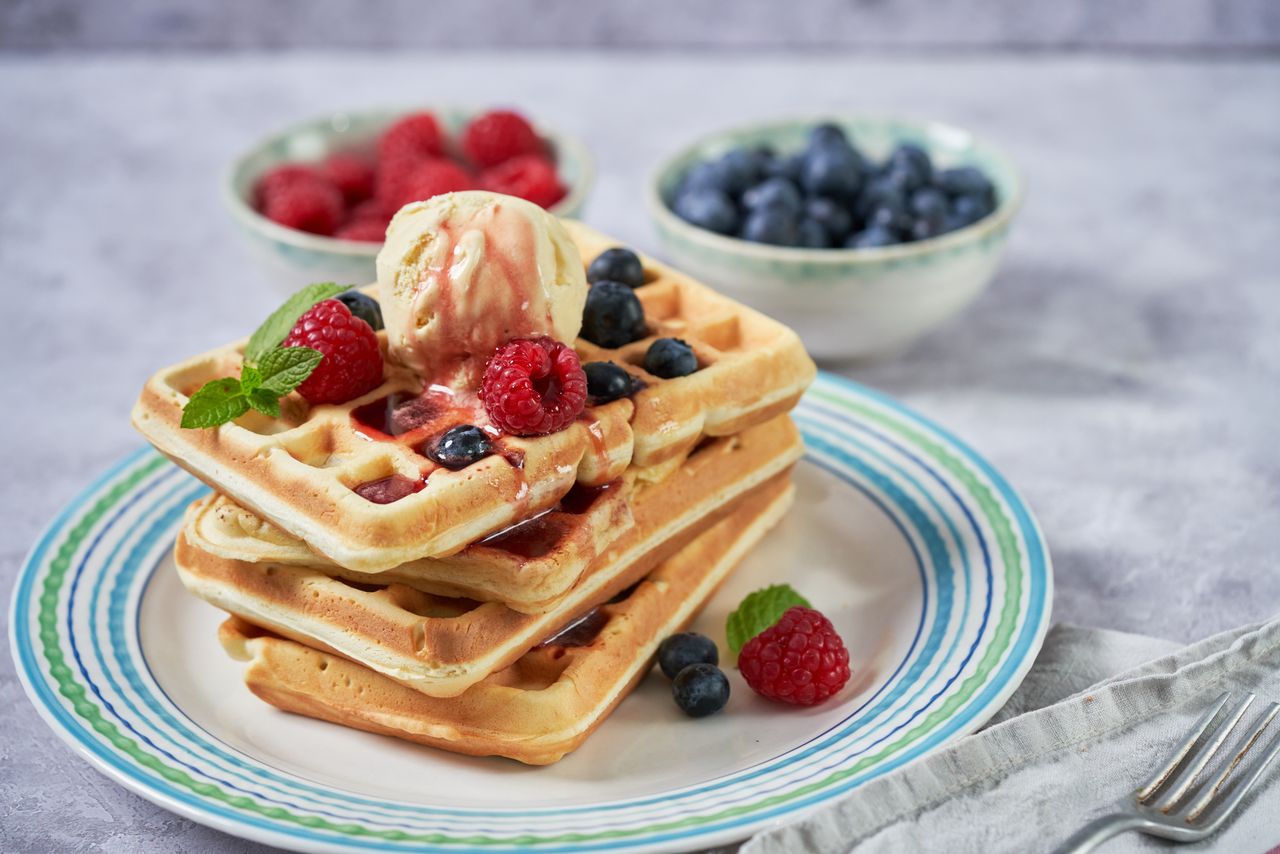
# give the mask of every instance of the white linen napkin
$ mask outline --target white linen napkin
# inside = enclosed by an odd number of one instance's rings
[[[1109,811],[1151,773],[1222,690],[1259,695],[1245,722],[1252,722],[1265,703],[1280,699],[1280,619],[1233,630],[1181,649],[1171,642],[1129,634],[1061,625],[1053,628],[1025,682],[987,728],[863,786],[845,798],[797,822],[759,834],[741,847],[741,854],[785,854],[841,852],[1034,852],[1051,850],[1087,822]],[[1280,844],[1280,760],[1276,760],[1224,829],[1204,844],[1178,846],[1180,851],[1264,852]],[[1105,853],[1169,849],[1168,843],[1131,832],[1104,844]],[[1280,736],[1274,723],[1262,743]]]

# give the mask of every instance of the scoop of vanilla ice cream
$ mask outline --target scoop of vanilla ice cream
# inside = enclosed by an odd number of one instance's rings
[[[511,196],[476,191],[445,194],[403,207],[392,220],[376,263],[381,302],[391,358],[413,369],[430,384],[445,385],[456,390],[477,389],[486,361],[498,346],[512,339],[548,335],[571,346],[579,332],[588,287],[580,254],[560,221],[537,205]]]

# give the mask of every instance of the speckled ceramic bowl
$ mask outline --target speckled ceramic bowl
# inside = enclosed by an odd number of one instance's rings
[[[674,265],[796,328],[814,357],[832,361],[894,354],[968,305],[990,282],[998,265],[1011,222],[1021,203],[1025,184],[1007,155],[960,129],[942,123],[894,118],[817,116],[734,129],[700,139],[661,165],[649,187],[649,206],[663,249]],[[671,211],[671,196],[681,176],[692,164],[738,147],[767,144],[782,152],[801,149],[812,126],[822,121],[836,121],[869,158],[882,161],[897,143],[910,142],[923,146],[940,168],[970,164],[982,169],[996,186],[1000,204],[991,215],[965,228],[926,240],[884,248],[818,250],[767,246],[724,236],[687,224]]]
[[[371,151],[379,133],[400,116],[419,110],[432,111],[449,137],[455,138],[480,109],[448,106],[423,106],[350,112],[338,112],[289,127],[258,144],[237,158],[224,176],[224,197],[253,254],[271,282],[284,291],[290,293],[308,283],[319,281],[362,284],[375,280],[374,263],[379,244],[318,236],[280,226],[259,214],[250,203],[253,186],[262,173],[286,161],[316,162],[339,150]],[[538,125],[537,130],[552,151],[561,180],[569,192],[551,211],[561,217],[579,216],[595,174],[591,157],[580,141]]]

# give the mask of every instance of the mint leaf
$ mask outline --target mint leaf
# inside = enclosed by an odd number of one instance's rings
[[[241,390],[243,394],[248,394],[262,385],[262,376],[258,369],[247,363],[242,364],[240,380]]]
[[[260,389],[282,397],[292,391],[308,377],[321,362],[324,355],[315,349],[304,347],[291,347],[272,350],[261,359],[257,371],[261,376]]]
[[[255,364],[280,345],[291,330],[299,317],[315,304],[349,290],[353,286],[344,286],[328,282],[308,285],[293,295],[264,321],[251,336],[245,350],[245,361]]]
[[[249,403],[243,394],[240,380],[233,378],[224,378],[208,382],[194,393],[184,408],[181,421],[181,428],[202,428],[216,426],[233,420],[248,411]]]
[[[748,595],[728,617],[726,627],[727,641],[735,659],[749,640],[775,624],[788,609],[795,606],[811,607],[810,603],[787,584],[779,584],[760,589]]]
[[[271,391],[261,388],[253,390],[247,394],[247,401],[250,407],[259,412],[270,417],[277,418],[281,413],[278,395]]]

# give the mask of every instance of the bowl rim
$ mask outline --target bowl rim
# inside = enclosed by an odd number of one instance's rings
[[[656,169],[651,171],[646,190],[646,200],[652,217],[662,228],[679,233],[682,238],[710,249],[764,261],[833,265],[856,263],[873,263],[918,257],[975,242],[1006,227],[1020,209],[1026,193],[1027,178],[1006,151],[967,129],[943,121],[893,113],[839,113],[828,112],[777,118],[723,128],[696,138],[662,160]],[[934,129],[966,136],[971,146],[981,148],[1000,160],[1012,178],[1013,192],[1001,200],[994,211],[981,219],[957,230],[923,240],[883,247],[857,249],[788,247],[756,243],[716,233],[691,224],[678,217],[662,197],[660,185],[675,163],[724,138],[739,134],[782,129],[799,124],[815,125],[823,121],[876,123],[914,126],[922,130]]]
[[[224,169],[220,182],[223,201],[237,219],[250,230],[261,233],[276,241],[307,250],[350,256],[376,256],[382,245],[365,241],[357,241],[299,231],[274,222],[264,216],[235,190],[236,177],[246,169],[248,160],[264,148],[277,144],[306,128],[332,121],[339,116],[386,117],[390,120],[415,112],[453,112],[473,116],[483,109],[497,109],[451,103],[389,105],[356,109],[336,109],[292,122],[266,135],[236,155]],[[581,177],[548,212],[558,216],[557,211],[581,207],[595,181],[596,171],[594,158],[579,138],[552,128],[542,122],[530,122],[539,137],[552,144],[558,155],[562,152],[579,164]]]

